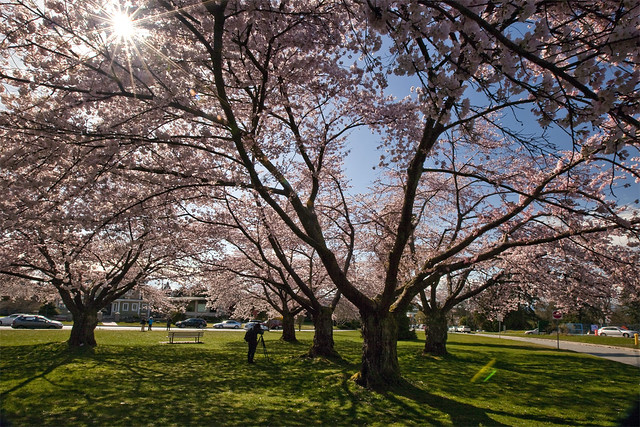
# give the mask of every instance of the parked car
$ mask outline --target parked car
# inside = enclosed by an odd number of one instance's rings
[[[252,328],[255,324],[259,324],[262,330],[265,331],[269,331],[269,327],[264,323],[259,321],[249,321],[251,322],[247,322],[244,326],[244,329],[248,330]]]
[[[14,319],[12,324],[12,328],[43,329],[63,329],[63,325],[60,321],[51,320],[43,316],[37,315],[20,315]]]
[[[19,316],[25,315],[27,314],[21,313],[16,313],[5,317],[0,318],[0,326],[11,326],[14,320]]]
[[[539,330],[540,329],[536,328],[532,330],[528,330],[523,333],[527,334],[532,334],[537,335],[539,334]]]
[[[189,318],[182,321],[180,321],[176,322],[175,326],[181,328],[190,327],[201,328],[205,328],[207,327],[207,323],[204,319],[198,318]]]
[[[282,329],[282,320],[278,319],[271,319],[266,322],[266,323],[270,330],[271,329],[275,329],[273,330]]]
[[[465,325],[460,325],[462,326],[457,326],[456,331],[457,332],[469,333],[471,332],[471,328]]]
[[[598,336],[613,336],[632,337],[636,334],[638,334],[638,331],[631,330],[625,329],[619,327],[611,326],[606,326],[598,329]]]
[[[213,324],[213,327],[219,329],[239,329],[243,326],[242,325],[241,323],[233,320],[226,320],[222,322]]]

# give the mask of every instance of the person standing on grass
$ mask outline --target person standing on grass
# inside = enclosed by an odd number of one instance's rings
[[[253,359],[257,348],[258,340],[258,335],[261,331],[260,325],[258,323],[254,323],[254,324],[246,333],[244,339],[248,344],[248,363],[254,363]]]
[[[152,330],[153,318],[154,317],[150,317],[148,321],[148,331],[151,331]]]
[[[171,318],[169,317],[167,317],[166,328],[167,331],[170,331],[171,325]]]
[[[141,327],[141,331],[144,332],[145,330],[145,326],[146,322],[144,318],[141,318],[140,323]]]

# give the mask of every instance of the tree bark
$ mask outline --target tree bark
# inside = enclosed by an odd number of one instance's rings
[[[446,344],[448,336],[447,315],[448,311],[437,309],[428,312],[425,327],[426,341],[423,354],[428,354],[438,356],[443,356],[447,354]]]
[[[283,331],[281,339],[286,342],[298,342],[295,333],[295,318],[294,313],[288,312],[286,313],[282,313],[282,329]]]
[[[312,313],[315,331],[314,335],[313,344],[308,353],[309,357],[324,357],[337,358],[339,355],[334,348],[333,331],[333,318],[332,320],[333,310],[329,307],[321,307],[320,309]]]
[[[363,325],[362,332],[364,340],[361,370],[356,376],[356,382],[362,386],[372,389],[384,388],[401,383],[401,378],[397,354],[397,323],[394,313],[385,312],[361,312]]]
[[[95,338],[95,331],[98,321],[97,311],[91,310],[83,310],[85,311],[72,312],[73,318],[73,324],[70,337],[68,341],[69,347],[80,347],[84,346],[95,347],[97,344]]]
[[[416,340],[417,336],[416,332],[412,329],[410,329],[410,320],[407,316],[407,310],[396,311],[396,318],[398,329],[398,333],[397,338],[399,341],[408,340]]]

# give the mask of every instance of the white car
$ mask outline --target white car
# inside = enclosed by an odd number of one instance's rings
[[[461,325],[456,327],[456,332],[469,333],[471,332],[471,328],[465,325]]]
[[[11,326],[14,320],[19,316],[25,315],[27,314],[19,313],[15,313],[17,314],[12,314],[8,316],[0,318],[0,326]]]
[[[213,324],[215,325],[212,326],[217,329],[239,329],[242,327],[242,323],[232,320],[226,320],[222,322]]]
[[[603,327],[598,330],[598,336],[613,336],[632,337],[636,334],[638,334],[638,331],[623,329],[619,327],[612,326]]]

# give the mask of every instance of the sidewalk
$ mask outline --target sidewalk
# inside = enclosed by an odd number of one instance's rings
[[[640,368],[640,350],[636,349],[603,345],[583,343],[579,343],[559,340],[559,350],[566,350],[588,354],[626,364]],[[541,339],[537,338],[522,337],[503,335],[499,336],[487,334],[475,334],[478,335],[498,339],[506,339],[525,342],[528,342],[547,347],[556,348],[558,344],[556,340]]]

